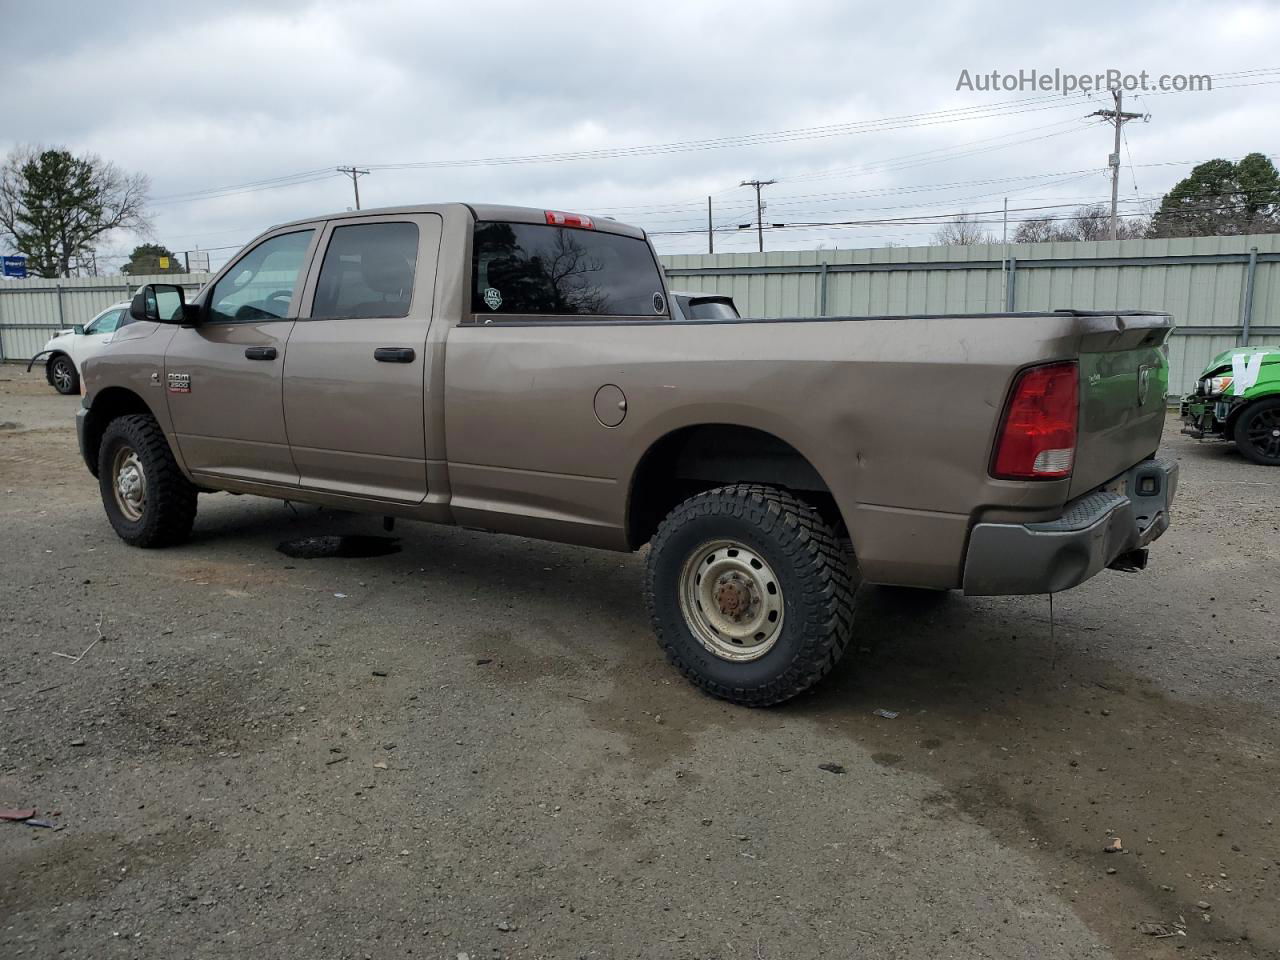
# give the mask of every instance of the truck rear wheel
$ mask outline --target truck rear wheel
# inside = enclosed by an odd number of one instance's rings
[[[109,521],[120,538],[131,545],[142,547],[161,547],[180,543],[190,535],[196,511],[198,492],[182,473],[157,422],[149,415],[127,415],[112,420],[105,429],[98,453],[100,491]]]
[[[646,599],[657,638],[672,663],[695,684],[714,696],[748,706],[772,706],[793,698],[818,683],[837,664],[851,639],[856,574],[832,531],[814,509],[784,490],[755,484],[720,487],[684,501],[665,518],[652,542],[647,567]]]
[[[1280,396],[1253,402],[1238,415],[1234,426],[1233,437],[1240,452],[1248,459],[1257,464],[1271,466],[1280,466]]]

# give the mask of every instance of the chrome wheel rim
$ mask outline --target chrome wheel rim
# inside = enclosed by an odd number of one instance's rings
[[[69,392],[72,382],[72,374],[68,363],[62,359],[54,363],[53,372],[53,376],[55,385],[61,392]]]
[[[759,659],[772,649],[780,634],[784,618],[784,601],[780,582],[762,555],[740,542],[728,540],[706,542],[693,551],[683,565],[679,584],[681,611],[692,633],[709,652],[727,661],[744,662]]]
[[[143,514],[146,502],[145,477],[144,468],[136,451],[127,446],[121,446],[114,455],[112,470],[112,481],[115,500],[118,508],[124,517],[131,522],[138,522]]]

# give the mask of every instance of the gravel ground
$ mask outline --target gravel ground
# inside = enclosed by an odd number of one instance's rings
[[[642,612],[638,558],[414,524],[396,527],[398,552],[360,558],[293,559],[276,548],[302,537],[382,533],[377,519],[220,494],[202,498],[193,541],[162,553],[130,549],[114,538],[74,444],[74,398],[58,397],[36,377],[0,367],[0,807],[35,807],[56,829],[0,822],[0,957],[263,957],[684,958],[1274,957],[1280,955],[1280,762],[1279,512],[1280,472],[1247,464],[1228,446],[1184,439],[1171,418],[1164,450],[1183,464],[1176,519],[1142,575],[1106,574],[1056,599],[1052,631],[1046,598],[978,599],[867,587],[859,591],[859,646],[815,694],[771,712],[734,708],[696,693],[661,659]]]

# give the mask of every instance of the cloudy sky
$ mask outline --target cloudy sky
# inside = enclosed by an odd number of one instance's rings
[[[150,176],[155,239],[176,250],[211,248],[215,265],[270,223],[352,206],[351,183],[333,168],[353,163],[372,170],[359,180],[362,207],[455,199],[526,204],[615,216],[652,230],[660,252],[706,252],[706,196],[712,196],[717,252],[755,249],[755,233],[737,228],[754,217],[754,194],[739,181],[769,178],[767,223],[881,222],[770,230],[770,249],[927,243],[938,215],[999,209],[1007,195],[1015,219],[1110,197],[1105,167],[1112,131],[1089,112],[1110,106],[1110,96],[956,89],[960,75],[1028,70],[1214,75],[1213,92],[1129,95],[1124,106],[1152,117],[1127,125],[1120,195],[1135,212],[1205,158],[1280,153],[1275,122],[1280,84],[1280,4],[1263,2],[1074,3],[1062,6],[985,2],[915,5],[839,2],[526,3],[324,2],[171,4],[158,19],[151,3],[31,4],[2,0],[5,43],[0,75],[6,92],[0,151],[21,143],[67,146]],[[117,234],[100,253],[119,257],[137,238]]]

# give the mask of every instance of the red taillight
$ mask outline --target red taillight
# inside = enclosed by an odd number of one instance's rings
[[[585,215],[546,210],[545,214],[546,224],[551,225],[573,227],[585,229],[594,229],[594,223],[592,219]]]
[[[991,475],[1004,479],[1054,479],[1068,477],[1072,471],[1077,435],[1078,403],[1078,370],[1076,362],[1062,362],[1027,369],[1020,374],[1012,389],[996,444]]]

